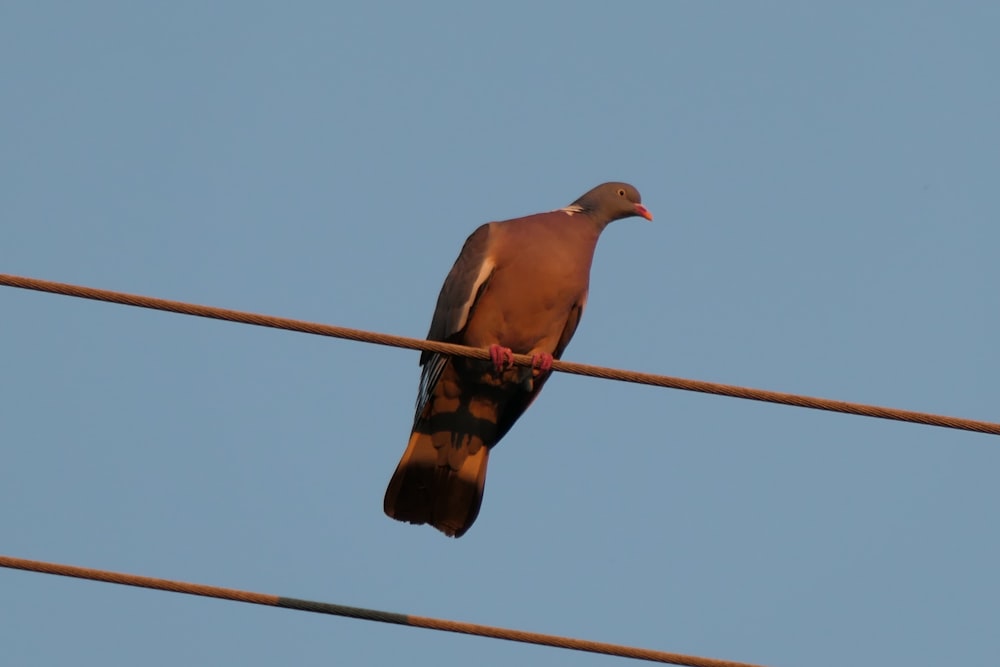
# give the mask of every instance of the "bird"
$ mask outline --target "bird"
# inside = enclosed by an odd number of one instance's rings
[[[384,512],[393,519],[414,524],[429,524],[451,538],[463,536],[476,520],[482,503],[489,454],[538,395],[577,328],[587,301],[591,263],[599,236],[610,222],[635,216],[653,220],[636,187],[619,181],[598,185],[561,209],[481,225],[468,237],[440,290],[427,339],[489,349],[489,361],[423,352],[420,358],[421,371],[414,421],[408,444],[388,485],[384,499]],[[532,356],[531,368],[513,366],[513,353]]]

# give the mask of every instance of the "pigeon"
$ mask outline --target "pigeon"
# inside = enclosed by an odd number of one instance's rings
[[[489,453],[534,400],[551,374],[552,360],[560,358],[576,329],[587,300],[591,264],[599,235],[610,222],[634,216],[653,219],[634,186],[611,181],[595,187],[562,209],[482,225],[467,239],[440,291],[427,339],[489,349],[491,360],[485,361],[424,352],[419,360],[422,367],[412,431],[405,451],[389,483],[384,500],[384,511],[390,518],[414,524],[429,524],[450,537],[461,537],[476,520],[482,503]],[[531,355],[532,367],[513,367],[513,353]]]

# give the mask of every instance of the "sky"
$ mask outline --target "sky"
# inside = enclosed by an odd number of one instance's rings
[[[656,219],[617,221],[601,236],[587,309],[565,360],[997,421],[999,356],[1000,5],[993,2],[500,3],[12,2],[0,6],[0,272],[411,336],[425,335],[439,287],[467,235],[483,222],[560,208],[603,180],[631,181]],[[778,666],[991,664],[1000,649],[1000,536],[997,521],[1000,438],[984,435],[557,374],[493,454],[483,507],[475,526],[458,541],[383,516],[382,494],[408,439],[419,370],[415,352],[4,288],[0,290],[0,554]],[[605,666],[620,659],[0,569],[0,651],[9,665],[345,664]]]

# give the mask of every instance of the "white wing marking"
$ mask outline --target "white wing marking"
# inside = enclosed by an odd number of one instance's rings
[[[471,288],[464,304],[462,304],[458,319],[456,320],[455,331],[460,331],[466,326],[472,305],[482,285],[496,268],[496,265],[492,258],[487,257],[481,266],[478,274]]]

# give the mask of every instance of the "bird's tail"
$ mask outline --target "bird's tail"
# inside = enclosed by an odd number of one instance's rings
[[[455,434],[446,432],[429,433],[414,429],[406,449],[387,488],[384,501],[384,512],[395,519],[416,524],[430,524],[450,537],[461,537],[477,518],[482,501],[490,449],[476,438],[464,437],[462,442],[455,442]]]

